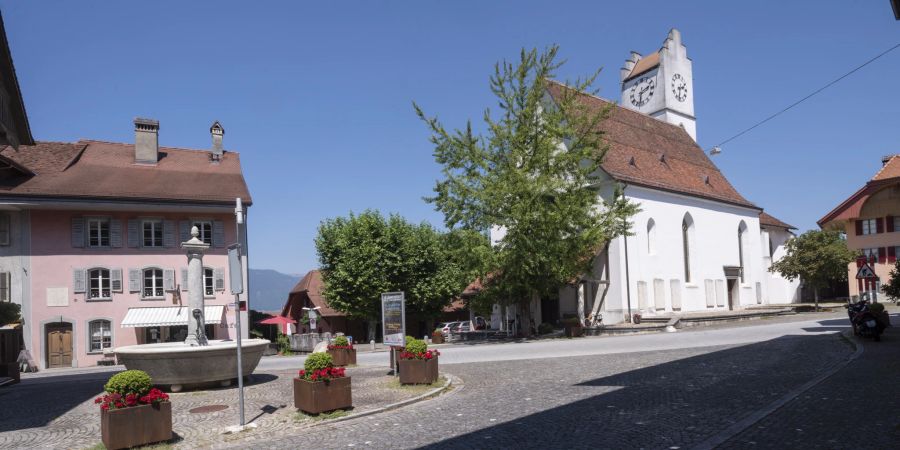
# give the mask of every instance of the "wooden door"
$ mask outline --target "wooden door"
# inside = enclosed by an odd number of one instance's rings
[[[72,329],[71,324],[56,324],[47,326],[47,330],[48,368],[67,367],[71,367],[73,352]]]
[[[734,310],[735,292],[735,288],[737,284],[737,279],[727,279],[727,294],[728,306],[729,310]]]

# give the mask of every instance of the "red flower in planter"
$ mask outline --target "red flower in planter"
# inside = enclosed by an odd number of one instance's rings
[[[352,345],[329,345],[326,347],[330,350],[339,349],[345,349],[350,350],[354,349]]]
[[[299,370],[299,378],[312,382],[323,381],[327,382],[332,379],[345,377],[345,369],[341,368],[327,367],[328,368],[319,369],[312,373],[308,373],[304,370]]]
[[[424,352],[415,353],[404,351],[399,354],[400,359],[420,359],[429,360],[434,358],[440,355],[440,352],[437,350],[428,350]]]

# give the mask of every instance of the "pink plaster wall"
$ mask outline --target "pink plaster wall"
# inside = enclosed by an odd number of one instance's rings
[[[89,354],[88,321],[98,318],[107,318],[112,320],[112,348],[138,343],[137,335],[144,332],[142,328],[122,328],[121,323],[129,307],[147,307],[174,306],[171,292],[167,292],[165,300],[142,300],[139,293],[128,293],[128,269],[152,266],[175,270],[176,283],[181,284],[181,268],[187,266],[187,258],[179,243],[175,248],[127,248],[127,221],[141,216],[168,219],[177,221],[200,217],[223,221],[226,244],[235,242],[236,236],[233,214],[172,214],[128,212],[56,211],[33,211],[31,217],[32,254],[31,261],[32,323],[29,347],[36,358],[40,358],[40,364],[46,364],[45,348],[41,348],[41,335],[45,332],[41,321],[62,319],[75,322],[73,337],[74,347],[73,356],[79,367],[96,365],[102,354]],[[123,247],[106,249],[74,248],[71,244],[71,218],[90,215],[108,216],[122,221]],[[123,270],[123,293],[113,292],[111,301],[86,301],[86,293],[73,294],[73,269],[100,267]],[[204,257],[204,266],[225,268],[225,291],[215,293],[215,298],[206,298],[206,305],[224,305],[234,300],[228,291],[227,248],[211,248]],[[69,305],[64,307],[47,307],[47,288],[68,287]],[[226,308],[226,325],[216,327],[216,338],[234,338],[234,309]],[[187,293],[182,291],[182,305],[187,306]],[[176,229],[176,241],[180,240]]]

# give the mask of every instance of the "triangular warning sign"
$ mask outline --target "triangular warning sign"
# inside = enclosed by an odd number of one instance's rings
[[[872,269],[868,264],[863,264],[859,269],[855,278],[860,279],[877,278],[877,276]]]

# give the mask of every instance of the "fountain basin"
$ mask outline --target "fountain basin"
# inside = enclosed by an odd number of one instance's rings
[[[168,386],[174,393],[186,388],[202,387],[217,383],[228,385],[232,380],[237,378],[237,367],[236,340],[211,340],[207,346],[187,346],[181,342],[135,345],[116,348],[115,352],[119,360],[128,370],[141,370],[149,374],[155,385]],[[242,339],[242,365],[243,375],[250,375],[255,369],[270,341],[263,339]]]

